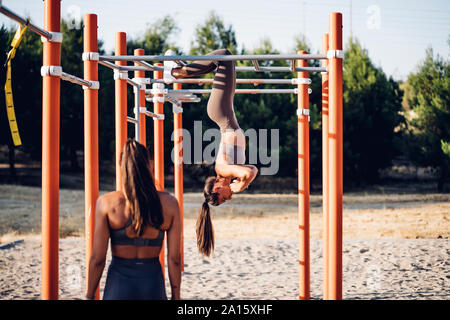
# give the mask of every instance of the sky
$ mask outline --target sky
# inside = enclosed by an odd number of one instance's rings
[[[99,36],[104,42],[104,48],[109,52],[114,49],[114,34],[119,31],[126,32],[128,38],[136,38],[143,34],[147,26],[168,15],[174,17],[180,31],[169,40],[188,53],[197,26],[205,21],[209,13],[213,11],[221,17],[226,26],[231,25],[235,32],[239,48],[253,49],[259,46],[261,39],[268,38],[280,53],[294,53],[295,37],[303,33],[309,42],[313,52],[320,51],[322,34],[328,32],[328,16],[330,12],[343,12],[344,45],[350,35],[359,40],[368,53],[374,64],[382,68],[386,74],[397,80],[406,80],[409,73],[413,72],[424,57],[426,48],[431,46],[435,53],[448,60],[450,53],[450,1],[446,0],[325,0],[277,0],[227,0],[223,1],[201,0],[168,0],[164,1],[136,0],[62,0],[61,14],[63,18],[72,17],[78,19],[88,12],[98,14]],[[43,2],[39,0],[3,0],[4,5],[18,14],[31,17],[32,22],[39,26],[43,26]],[[15,24],[8,18],[0,14],[0,23],[9,26]]]

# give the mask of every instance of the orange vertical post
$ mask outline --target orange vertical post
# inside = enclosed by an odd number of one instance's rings
[[[43,78],[43,91],[42,106],[43,110],[42,129],[42,241],[41,297],[44,300],[58,300],[59,258],[58,254],[59,246],[59,167],[60,123],[60,77],[45,75]],[[44,0],[44,29],[50,32],[60,32],[60,10],[61,12],[60,0]],[[57,42],[45,41],[43,44],[43,66],[60,66],[60,62],[61,44]]]
[[[174,168],[175,190],[175,196],[177,199],[179,204],[181,221],[181,241],[180,245],[181,261],[181,270],[184,271],[184,229],[183,206],[183,141],[182,110],[178,110],[178,112],[173,112],[174,118]],[[173,83],[173,90],[178,90],[182,89],[182,83]]]
[[[342,299],[342,207],[343,185],[343,129],[342,74],[342,66],[343,60],[335,56],[328,59],[329,77],[329,133],[328,137],[329,149],[329,287],[328,298],[334,300]],[[330,14],[329,19],[329,50],[342,50],[342,14],[335,12]]]
[[[144,113],[140,113],[139,122],[140,127],[139,134],[139,140],[142,145],[146,146],[146,114]],[[139,90],[139,98],[140,106],[138,107],[142,107],[145,108],[146,104],[145,95],[145,90]],[[137,78],[145,78],[145,71],[135,71],[134,73],[134,77]],[[144,55],[145,53],[144,49],[135,49],[134,51],[134,55],[136,56],[140,55]],[[140,66],[139,64],[135,62],[134,65],[136,66]],[[137,88],[133,89],[137,91]]]
[[[164,190],[164,120],[156,119],[154,121],[154,159],[155,183],[157,190],[162,191]],[[163,114],[164,110],[164,102],[154,101],[154,114]],[[161,249],[160,257],[160,261],[162,269],[164,275],[165,257],[165,248],[164,243]],[[163,79],[163,71],[154,71],[153,79]],[[163,94],[156,94],[153,98],[163,97]],[[162,63],[156,63],[155,66],[162,66]]]
[[[99,194],[99,159],[98,136],[98,89],[84,88],[84,153],[85,189],[85,234],[86,256],[86,282],[88,278],[88,262],[92,252],[95,221],[95,214],[96,204]],[[84,53],[98,53],[97,30],[97,15],[93,14],[86,14],[84,17]],[[98,81],[98,62],[94,60],[84,60],[84,79],[91,81]],[[99,288],[97,287],[95,298],[99,299]]]
[[[127,139],[127,84],[126,80],[115,77],[115,153],[116,175],[116,190],[122,190],[122,182],[120,166],[120,158],[122,149]],[[115,35],[115,55],[127,55],[126,36],[126,32],[117,32]],[[125,66],[127,61],[115,61],[117,65]]]
[[[297,110],[298,120],[298,202],[299,206],[298,210],[299,228],[299,299],[304,300],[310,299],[310,258],[309,227],[309,194],[310,190],[309,185],[309,101],[308,84],[304,84],[298,83],[298,106]],[[304,67],[308,66],[307,60],[298,60],[299,67]],[[298,78],[308,78],[308,72],[298,72]],[[302,51],[298,54],[306,54],[306,51]]]
[[[329,123],[328,114],[328,72],[322,72],[322,197],[323,219],[323,234],[322,238],[323,254],[323,298],[328,300],[328,268],[329,264],[328,259],[328,245],[329,227],[328,204],[328,121]],[[329,38],[327,33],[322,36],[322,53],[326,54],[328,50],[328,46]],[[322,62],[322,67],[327,67],[329,62],[325,59]]]

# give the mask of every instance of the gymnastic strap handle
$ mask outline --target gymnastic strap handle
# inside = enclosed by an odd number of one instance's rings
[[[14,146],[19,146],[22,144],[21,141],[16,118],[15,114],[13,98],[12,87],[11,61],[15,57],[16,51],[28,27],[29,20],[22,30],[22,25],[19,26],[11,43],[11,50],[8,52],[5,64],[7,67],[6,77],[6,81],[4,86],[5,94],[5,98],[7,111],[7,115]]]

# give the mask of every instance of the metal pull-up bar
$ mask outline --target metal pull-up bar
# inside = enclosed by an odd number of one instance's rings
[[[259,68],[242,66],[243,67],[237,67],[234,69],[238,72],[326,72],[328,71],[326,67],[294,67],[296,68],[288,67],[281,67],[276,66],[268,67],[263,67],[259,66]]]
[[[297,77],[292,79],[236,79],[236,84],[251,84],[255,85],[264,84],[285,84],[296,85]],[[208,84],[213,83],[214,79],[208,78],[195,78],[189,79],[178,79],[173,81],[174,83],[195,84]],[[150,83],[164,83],[164,79],[150,79]]]
[[[28,25],[28,29],[38,34],[43,37],[48,38],[46,39],[52,40],[52,33],[48,32],[32,23],[27,19],[25,19],[20,16],[3,5],[1,0],[0,1],[0,12],[13,20],[19,23],[24,25]]]
[[[292,89],[236,89],[235,92],[237,94],[297,94],[298,92],[296,88]],[[168,94],[176,95],[181,94],[179,95],[198,94],[210,94],[212,91],[212,89],[188,89],[172,90],[168,89]],[[146,90],[146,94],[151,95],[151,90]]]
[[[89,88],[93,87],[93,83],[80,78],[70,74],[63,72],[61,72],[61,79],[66,81],[74,83],[80,85],[85,86]]]
[[[164,70],[160,67],[154,66],[145,61],[175,61],[179,62],[183,60],[188,61],[200,60],[215,61],[251,61],[254,67],[236,67],[236,72],[327,72],[327,68],[323,67],[294,67],[294,62],[297,60],[309,60],[328,59],[327,54],[267,54],[263,55],[180,55],[176,56],[146,55],[134,56],[124,55],[110,56],[104,55],[99,57],[101,64],[113,68],[117,68],[126,71],[134,71],[139,70],[149,71]],[[257,61],[268,61],[270,60],[290,60],[293,66],[289,67],[261,67]],[[141,66],[120,66],[120,68],[116,65],[105,63],[106,62],[113,62],[115,61],[126,61],[135,62]]]
[[[236,72],[326,72],[329,70],[325,67],[294,67],[296,68],[288,67],[277,66],[269,67],[262,67],[258,65],[258,68],[247,66],[237,67],[235,68]],[[108,61],[99,60],[99,63],[103,65],[119,71],[160,71],[164,69],[161,67],[153,66],[150,64],[144,62],[146,61],[134,61],[138,64],[141,64],[141,66],[125,66],[114,64]],[[121,61],[127,61],[125,60],[118,60]]]
[[[172,61],[180,61],[178,60],[187,61],[201,60],[212,61],[254,61],[281,60],[308,60],[327,59],[327,54],[266,54],[264,55],[174,55],[170,56],[162,55],[153,55],[131,56],[126,55],[120,56],[110,56],[106,55],[100,56],[100,61]]]
[[[134,61],[138,64],[142,66],[148,70],[149,71],[159,71],[157,70],[163,71],[164,69],[164,68],[159,66],[155,66],[144,61]]]

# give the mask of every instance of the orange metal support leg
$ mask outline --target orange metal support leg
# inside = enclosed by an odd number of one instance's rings
[[[60,129],[60,78],[52,76],[43,76],[43,91],[42,156],[42,262],[41,285],[41,298],[45,300],[58,300],[59,258],[58,254],[59,246],[59,161]],[[44,29],[53,32],[60,32],[60,0],[44,0]],[[61,44],[56,42],[50,42],[48,41],[43,43],[43,66],[59,66],[60,62]]]
[[[164,190],[164,121],[159,119],[154,121],[154,151],[155,183],[157,190],[162,191]],[[154,102],[154,113],[159,114],[163,114],[164,110],[164,102]],[[160,261],[164,275],[165,257],[165,247],[163,243],[160,255]],[[162,79],[163,75],[162,71],[154,71],[153,79]],[[162,66],[162,63],[156,63],[155,66]],[[154,96],[157,97],[162,97],[161,93]]]
[[[85,228],[86,254],[86,263],[87,265],[92,252],[95,221],[95,214],[96,204],[99,194],[99,167],[98,134],[98,89],[84,89],[84,138],[85,144],[84,148],[85,152]],[[84,17],[84,52],[98,52],[97,35],[97,15],[93,14],[86,14]],[[84,80],[98,81],[98,61],[88,60],[84,62]],[[95,298],[99,299],[99,288],[97,287]],[[86,279],[88,279],[88,266],[86,269]]]
[[[116,79],[115,82],[115,149],[116,171],[116,190],[122,190],[122,183],[120,165],[120,158],[122,149],[127,139],[127,84],[126,80]],[[126,42],[126,33],[122,32],[117,32],[115,36],[115,55],[127,55]],[[116,65],[126,65],[126,61],[116,61]]]
[[[179,113],[174,113],[174,167],[175,189],[175,196],[177,199],[179,204],[181,219],[181,242],[180,246],[181,256],[181,270],[184,271],[184,230],[183,207],[183,153],[182,112],[177,112]],[[173,89],[176,90],[182,89],[181,83],[173,83]]]
[[[310,194],[309,182],[309,116],[303,112],[298,114],[298,195],[299,207],[298,211],[299,219],[299,299],[304,300],[310,299],[310,255],[309,232],[309,192]],[[298,96],[298,110],[309,112],[309,97],[307,84],[298,84],[299,95]],[[298,78],[308,78],[308,72],[298,72]],[[307,66],[307,60],[299,60],[299,67],[303,67]],[[306,54],[306,51],[302,51],[298,54]]]
[[[342,71],[342,59],[338,58],[330,58],[329,62],[329,136],[328,140],[329,146],[329,292],[328,292],[330,300],[342,299],[342,206],[343,184],[343,132]],[[342,50],[342,13],[330,13],[329,20],[330,27],[329,34],[329,50]]]
[[[142,145],[146,146],[146,117],[147,117],[144,113],[140,113],[139,122],[140,126],[139,137],[140,142]],[[146,105],[145,94],[145,90],[139,90],[139,97],[140,107],[145,107]],[[137,78],[145,78],[145,71],[135,71],[134,73],[134,77]],[[144,49],[135,49],[134,51],[134,55],[144,55],[145,53]],[[139,66],[139,64],[135,63],[134,64],[135,66]]]
[[[323,298],[328,300],[328,268],[329,264],[328,259],[329,258],[328,253],[329,220],[328,211],[328,121],[329,123],[328,114],[328,73],[324,72],[322,75],[322,191],[323,223],[323,238],[322,242],[323,250]],[[322,53],[326,54],[328,50],[328,45],[329,39],[328,34],[324,34],[322,38]],[[322,60],[322,67],[328,67],[328,60]]]

